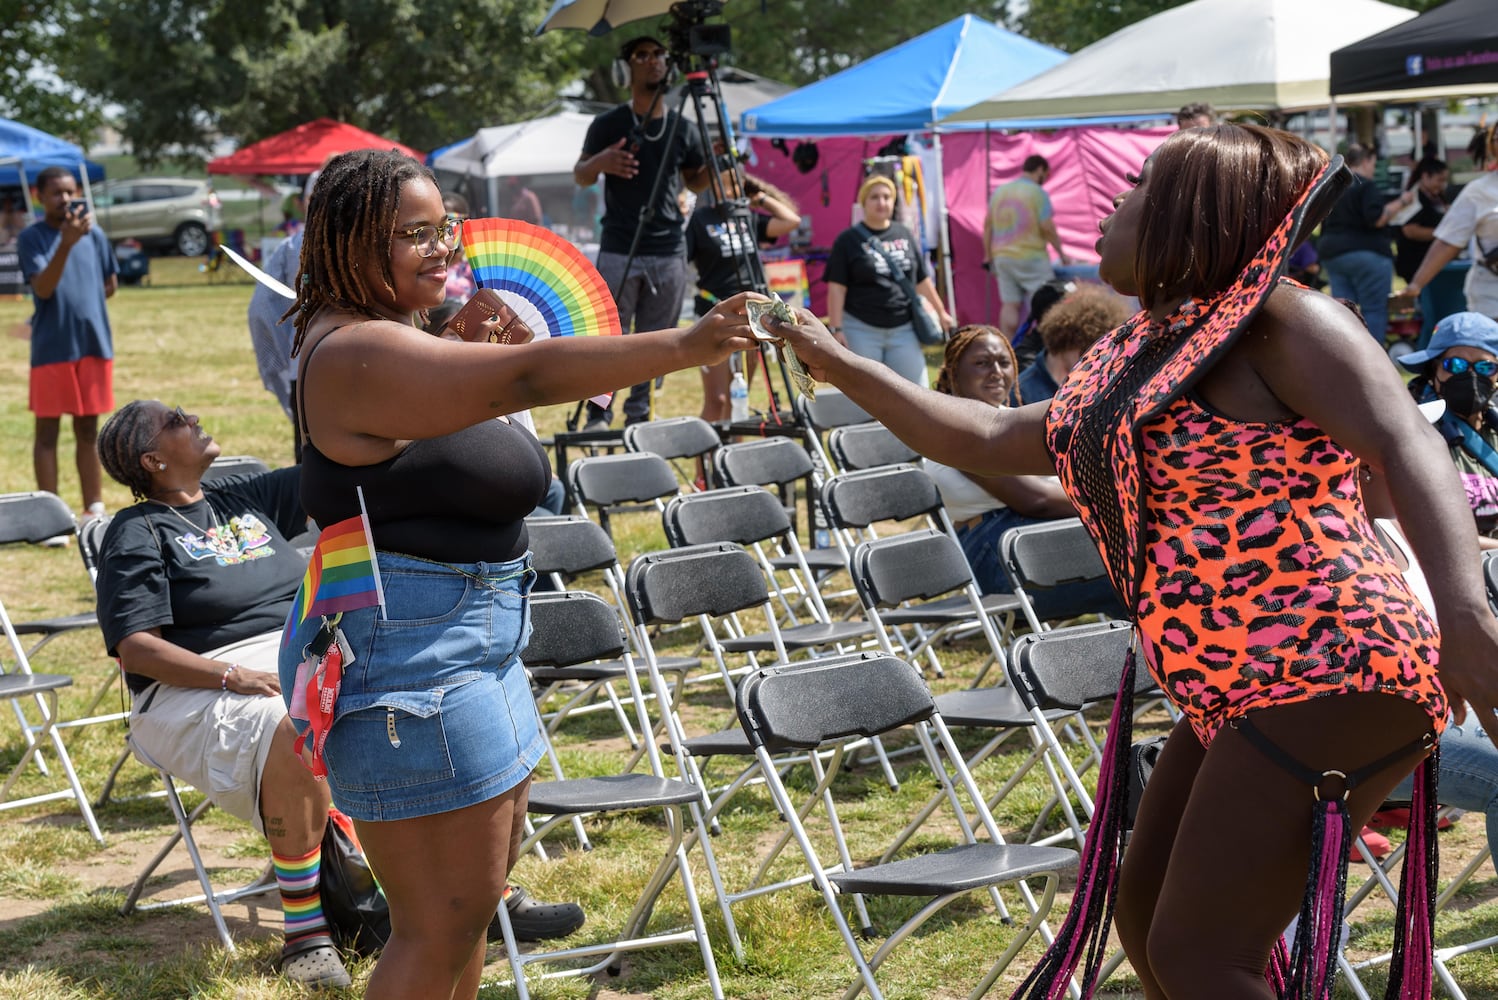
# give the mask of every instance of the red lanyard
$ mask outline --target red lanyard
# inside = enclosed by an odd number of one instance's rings
[[[295,738],[294,749],[315,777],[322,779],[328,774],[324,758],[325,741],[334,719],[334,710],[342,678],[343,654],[339,643],[334,641],[309,673],[305,690],[305,698],[309,726]],[[303,756],[303,748],[310,743],[310,756]]]

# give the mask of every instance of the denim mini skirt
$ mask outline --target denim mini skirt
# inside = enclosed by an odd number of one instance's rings
[[[381,551],[377,557],[386,605],[344,613],[339,623],[354,657],[344,674],[324,752],[333,802],[350,817],[366,821],[402,820],[459,809],[499,796],[528,777],[544,753],[544,738],[528,680],[519,656],[531,635],[527,597],[535,578],[528,555],[512,562],[452,565]],[[289,700],[304,650],[295,641],[283,649],[279,665],[283,695]],[[300,732],[307,723],[294,720]]]

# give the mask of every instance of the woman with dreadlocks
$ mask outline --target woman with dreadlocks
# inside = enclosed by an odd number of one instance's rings
[[[753,347],[741,295],[721,303],[689,329],[611,337],[579,337],[508,346],[441,339],[413,326],[412,315],[441,304],[458,233],[430,173],[416,161],[392,152],[360,151],[337,156],[324,167],[308,206],[295,316],[304,508],[324,529],[364,516],[376,555],[383,604],[290,622],[297,634],[280,656],[282,688],[290,700],[302,663],[320,658],[313,639],[337,633],[343,641],[323,647],[327,663],[347,660],[333,705],[308,699],[303,760],[326,775],[334,803],[354,819],[363,846],[390,902],[392,934],[368,983],[366,997],[472,1000],[477,994],[485,957],[485,935],[521,842],[530,775],[545,745],[519,654],[529,633],[526,597],[533,581],[524,518],[542,500],[551,475],[537,439],[496,415],[593,396],[674,370],[723,361],[731,352]],[[322,604],[321,588],[298,599]]]
[[[1115,588],[1136,619],[1138,646],[1153,677],[1182,712],[1146,788],[1128,850],[1119,866],[1134,654],[1124,670],[1073,906],[1053,945],[1019,992],[1026,997],[1061,997],[1075,972],[1089,995],[1096,986],[1111,915],[1147,998],[1330,997],[1349,842],[1396,784],[1423,760],[1391,972],[1391,996],[1429,996],[1434,815],[1432,746],[1449,706],[1498,734],[1498,626],[1484,598],[1475,537],[1460,485],[1394,370],[1351,313],[1331,299],[1280,280],[1288,257],[1348,182],[1346,166],[1290,133],[1255,126],[1221,125],[1177,133],[1160,146],[1099,230],[1100,275],[1120,293],[1138,296],[1144,309],[1092,346],[1051,403],[1004,410],[920,390],[845,351],[811,318],[778,327],[811,370],[824,375],[919,452],[979,475],[1057,473],[1099,548]],[[1433,589],[1442,631],[1415,601],[1370,526],[1359,491],[1359,461],[1383,473]],[[1288,966],[1277,942],[1297,911],[1302,915]]]

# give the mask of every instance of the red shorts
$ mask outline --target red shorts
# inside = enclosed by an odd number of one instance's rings
[[[58,418],[65,414],[77,416],[97,416],[114,410],[112,383],[112,360],[95,357],[85,357],[75,361],[55,363],[31,368],[30,373],[30,409],[39,418]]]

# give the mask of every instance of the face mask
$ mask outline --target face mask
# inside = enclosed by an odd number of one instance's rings
[[[1460,374],[1454,375],[1445,381],[1440,388],[1440,394],[1451,410],[1459,416],[1470,417],[1482,412],[1491,401],[1495,391],[1494,379],[1480,376],[1471,369]]]

